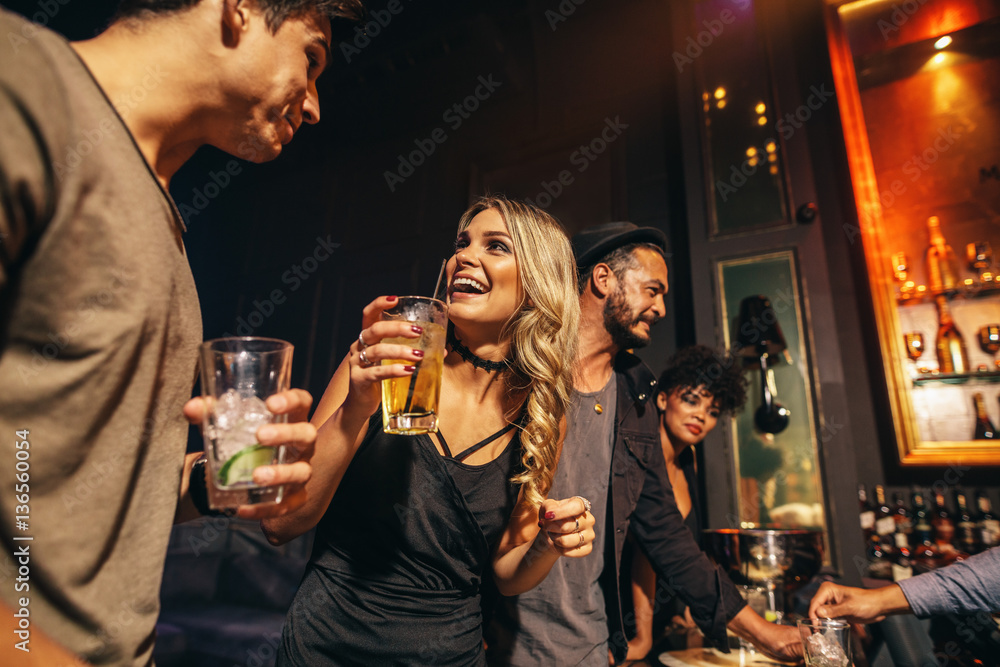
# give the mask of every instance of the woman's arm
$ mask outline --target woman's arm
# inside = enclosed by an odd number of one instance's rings
[[[581,557],[590,553],[595,536],[594,529],[595,519],[586,507],[587,503],[579,496],[560,501],[546,499],[538,509],[525,499],[522,488],[517,504],[505,530],[493,559],[493,568],[497,587],[501,594],[507,596],[517,595],[533,588],[545,578],[559,556]],[[556,460],[557,466],[562,451],[567,423],[564,416],[560,421]]]
[[[560,556],[582,557],[590,554],[595,536],[594,528],[595,520],[580,497],[558,500],[546,499],[536,513],[532,506],[524,500],[522,493],[493,560],[493,566],[497,587],[501,594],[507,596],[517,595],[533,588],[545,578],[552,566]]]
[[[392,306],[397,297],[379,297],[365,308],[361,335],[366,343],[364,351],[368,364],[362,363],[360,343],[356,340],[331,380],[311,421],[318,429],[315,450],[311,461],[313,474],[306,485],[307,499],[297,511],[278,517],[266,519],[261,522],[262,529],[271,544],[279,545],[303,534],[314,527],[326,511],[346,471],[365,436],[367,423],[380,401],[379,385],[382,379],[412,375],[414,367],[403,363],[380,365],[383,359],[419,361],[422,352],[406,346],[380,343],[383,338],[394,337],[419,338],[420,332],[407,322],[381,322],[381,311]]]

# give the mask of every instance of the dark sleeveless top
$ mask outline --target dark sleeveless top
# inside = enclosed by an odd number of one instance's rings
[[[513,511],[519,488],[508,480],[521,469],[519,431],[495,461],[473,467],[460,460],[506,433],[512,425],[461,453],[458,459],[451,456],[443,437],[438,436],[449,456],[441,456],[428,435],[406,436],[383,433],[381,409],[370,418],[368,431],[318,526],[311,560],[286,618],[277,664],[281,666],[358,665],[485,665],[482,643],[480,588],[490,566],[490,559]]]

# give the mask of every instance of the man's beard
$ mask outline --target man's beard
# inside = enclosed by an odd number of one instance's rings
[[[634,332],[632,328],[645,319],[651,325],[655,323],[657,319],[634,317],[623,290],[619,284],[606,302],[603,313],[604,325],[618,350],[633,349],[644,347],[649,343],[649,336],[644,337]]]

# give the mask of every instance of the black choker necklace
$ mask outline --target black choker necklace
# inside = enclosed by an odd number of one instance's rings
[[[474,368],[486,370],[488,372],[497,372],[505,369],[509,367],[507,360],[499,362],[483,359],[475,354],[460,342],[451,330],[448,331],[448,341],[454,351],[460,355],[464,361],[472,364]]]

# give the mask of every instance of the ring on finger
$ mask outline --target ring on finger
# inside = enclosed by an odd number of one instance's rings
[[[579,542],[578,547],[583,546],[586,540],[586,539],[582,530],[579,534]]]
[[[575,530],[572,532],[579,532],[580,530],[580,520],[578,516],[575,521],[576,521],[575,526]]]
[[[368,346],[363,337],[364,329],[359,334],[358,338],[359,346],[359,351],[365,350]]]
[[[359,354],[360,364],[362,368],[367,368],[371,367],[375,365],[373,361],[369,360],[366,349],[362,349]]]

